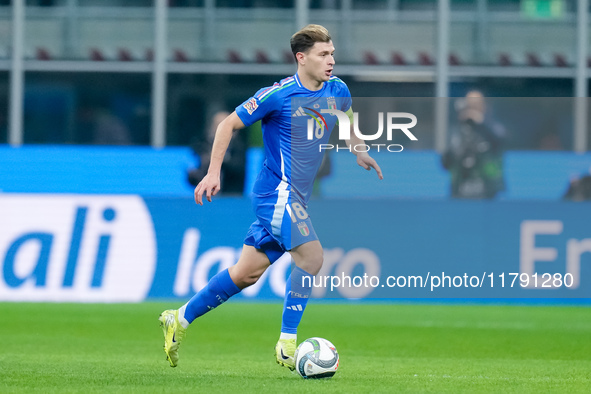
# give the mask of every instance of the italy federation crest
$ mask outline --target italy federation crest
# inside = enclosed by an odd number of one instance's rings
[[[302,223],[298,223],[297,226],[300,232],[303,236],[308,236],[310,233],[309,229],[306,223],[304,222],[300,222]]]
[[[336,102],[336,101],[335,97],[328,97],[327,100],[327,104],[329,109],[337,109]]]

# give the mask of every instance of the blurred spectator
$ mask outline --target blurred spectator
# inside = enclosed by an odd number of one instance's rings
[[[102,145],[128,145],[132,143],[127,126],[123,122],[122,120],[105,109],[98,109],[95,115],[95,120],[93,140],[92,143]]]
[[[246,152],[247,145],[246,141],[247,131],[235,131],[223,161],[221,177],[221,187],[220,192],[226,194],[242,194],[244,187]],[[193,149],[198,158],[198,167],[189,169],[188,172],[188,180],[191,185],[196,186],[207,173],[210,161],[211,150],[216,131],[218,126],[230,113],[221,111],[214,115],[210,126],[205,137],[200,139],[193,145]]]
[[[550,151],[565,150],[561,142],[559,133],[553,132],[549,132],[543,134],[540,138],[540,140],[538,145],[538,149],[543,150],[552,150]]]
[[[562,130],[559,124],[559,120],[555,118],[558,114],[552,109],[546,110],[542,109],[542,111],[546,112],[549,116],[543,120],[543,124],[539,124],[538,139],[538,149],[543,150],[564,150],[564,147],[562,143],[560,134]]]
[[[563,198],[566,200],[575,201],[591,201],[591,168],[590,172],[582,175],[582,176],[577,178],[571,179],[568,189]]]
[[[451,195],[455,198],[489,199],[494,197],[504,189],[502,147],[505,132],[503,126],[491,119],[487,112],[485,99],[481,92],[475,90],[468,92],[465,98],[456,101],[456,109],[458,116],[459,126],[452,134],[449,148],[442,156],[442,166],[449,171],[451,176]]]

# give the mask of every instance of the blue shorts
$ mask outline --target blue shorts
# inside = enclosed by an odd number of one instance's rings
[[[275,190],[272,194],[254,195],[252,202],[257,220],[250,226],[245,239],[244,244],[252,246],[264,252],[272,263],[274,262],[286,252],[298,246],[311,241],[318,240],[310,218],[303,203],[288,190]]]

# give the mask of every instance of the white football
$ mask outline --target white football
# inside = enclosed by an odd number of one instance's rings
[[[339,355],[334,345],[329,341],[323,338],[313,337],[306,340],[299,345],[295,353],[295,364],[297,372],[304,378],[331,378],[336,372],[339,365]]]

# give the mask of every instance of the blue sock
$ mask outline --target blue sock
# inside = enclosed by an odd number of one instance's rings
[[[240,292],[240,290],[232,280],[227,268],[213,277],[204,288],[192,297],[189,301],[181,310],[184,310],[184,317],[189,324],[202,315],[220,305],[226,301],[232,296]]]
[[[297,328],[300,322],[312,290],[312,282],[313,276],[302,269],[296,266],[292,271],[286,283],[286,289],[282,319],[281,333],[293,334],[297,334]]]

